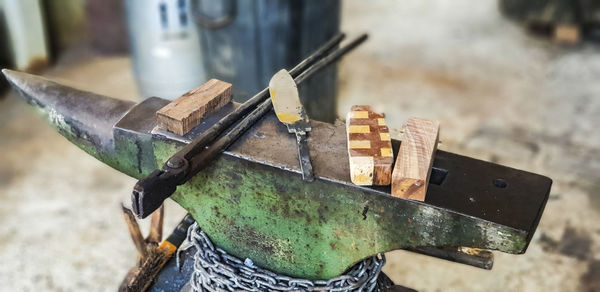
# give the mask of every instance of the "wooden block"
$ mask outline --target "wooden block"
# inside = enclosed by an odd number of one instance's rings
[[[352,107],[346,118],[346,124],[351,181],[357,185],[389,185],[391,182],[391,178],[393,159],[393,155],[389,130],[385,123],[384,116],[380,114],[373,112],[369,106],[359,106],[357,105]]]
[[[559,43],[564,44],[574,45],[580,43],[580,30],[577,25],[569,24],[557,24],[554,28],[554,33],[553,37],[555,42]]]
[[[410,118],[403,127],[403,138],[393,171],[391,192],[393,196],[403,198],[424,201],[426,193],[433,160],[437,147],[439,136],[439,121],[416,118]]]
[[[215,79],[211,79],[203,85],[184,94],[156,112],[159,125],[163,128],[169,131],[180,135],[184,135],[200,123],[204,116],[217,109],[222,107],[231,101],[232,97],[232,84]]]

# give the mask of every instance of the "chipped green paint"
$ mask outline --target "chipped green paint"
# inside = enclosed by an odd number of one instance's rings
[[[351,186],[339,181],[318,179],[311,183],[305,183],[299,174],[228,155],[222,155],[207,168],[179,188],[172,198],[189,211],[214,242],[228,252],[243,258],[251,258],[257,265],[287,275],[312,279],[325,279],[338,275],[363,258],[381,252],[416,246],[451,247],[463,246],[495,250],[511,253],[523,253],[539,219],[535,218],[531,226],[518,229],[419,202],[395,198],[371,189]],[[152,128],[152,116],[163,101],[148,99],[134,107],[132,103],[77,90],[30,75],[4,70],[6,77],[31,105],[38,109],[57,130],[70,141],[91,155],[118,170],[136,178],[141,178],[163,164],[166,159],[183,147],[181,143],[169,140],[156,139],[148,133]],[[536,214],[542,211],[547,198],[551,181],[545,177],[544,190],[545,198]]]
[[[320,180],[307,184],[298,176],[291,176],[283,170],[224,155],[185,185],[179,187],[177,192],[172,198],[189,211],[215,244],[236,256],[252,258],[257,265],[285,274],[313,279],[325,279],[338,275],[358,261],[373,254],[413,246],[466,246],[500,250],[513,253],[521,252],[526,246],[525,236],[518,231],[492,223],[482,223],[474,218],[453,213],[423,204],[411,202],[367,191],[359,191],[348,186]],[[160,165],[178,149],[178,144],[161,141],[154,141],[154,150]]]
[[[320,180],[307,184],[298,176],[291,176],[286,171],[223,155],[209,167],[178,189],[172,198],[189,211],[216,244],[230,253],[243,258],[252,258],[257,265],[288,275],[313,279],[326,279],[340,274],[360,260],[373,254],[413,246],[464,246],[498,250],[511,253],[521,253],[526,247],[526,235],[508,227],[451,212],[424,204],[398,199],[332,182]],[[64,136],[86,152],[114,168],[135,178],[140,178],[160,166],[184,145],[175,141],[154,140],[147,134],[114,131],[114,149],[107,150],[96,145],[92,138],[75,132],[73,123],[50,109],[38,107],[54,127]]]

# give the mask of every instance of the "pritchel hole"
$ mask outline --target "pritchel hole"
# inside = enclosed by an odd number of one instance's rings
[[[440,168],[434,167],[432,167],[432,170],[430,176],[430,184],[441,185],[448,173],[448,170]]]
[[[493,181],[493,185],[498,188],[505,188],[509,185],[508,184],[504,179],[498,178],[494,180]]]

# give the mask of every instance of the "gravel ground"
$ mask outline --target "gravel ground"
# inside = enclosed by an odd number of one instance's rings
[[[600,101],[600,55],[596,46],[588,43],[575,48],[557,47],[542,38],[530,36],[518,26],[502,18],[493,1],[458,0],[454,1],[345,1],[343,8],[343,29],[351,35],[369,31],[371,38],[365,45],[341,62],[338,114],[343,117],[351,105],[368,103],[386,113],[388,124],[397,130],[409,116],[439,119],[441,123],[442,149],[546,175],[554,180],[551,196],[537,231],[526,254],[519,256],[496,253],[494,269],[487,271],[401,251],[389,253],[385,271],[397,283],[424,291],[600,291],[600,172]],[[118,173],[80,151],[44,124],[11,93],[0,101],[0,188],[0,281],[3,291],[113,291],[135,261],[135,249],[131,243],[119,209],[120,202],[127,201],[134,180]],[[45,74],[68,84],[102,94],[133,100],[137,95],[127,57],[109,58],[84,55],[74,58],[77,62],[65,60]],[[185,212],[171,201],[167,206],[166,228],[173,226]]]

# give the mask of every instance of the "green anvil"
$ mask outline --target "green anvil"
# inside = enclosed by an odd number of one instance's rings
[[[327,279],[340,274],[362,259],[380,253],[398,249],[410,249],[448,258],[443,248],[471,247],[517,254],[524,253],[536,228],[549,195],[551,180],[546,177],[442,151],[437,151],[426,201],[421,202],[391,197],[389,187],[360,187],[350,183],[344,124],[312,123],[312,132],[308,142],[316,180],[309,183],[302,180],[295,149],[296,141],[272,113],[268,113],[212,164],[179,188],[172,198],[190,213],[214,243],[229,253],[239,257],[252,259],[256,265],[287,275],[312,279]],[[30,74],[2,70],[12,86],[56,128],[60,134],[97,159],[132,177],[141,178],[163,165],[166,160],[221,117],[235,108],[237,104],[230,104],[207,118],[189,134],[177,136],[158,129],[155,112],[170,101],[158,98],[149,98],[137,104],[70,88]],[[396,154],[399,142],[394,140]]]

